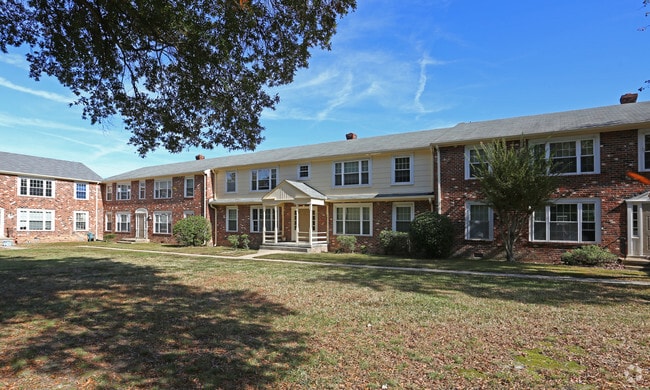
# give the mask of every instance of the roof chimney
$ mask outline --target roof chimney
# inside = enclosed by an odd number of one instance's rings
[[[357,138],[357,134],[351,132],[346,134],[346,140],[358,139]]]
[[[623,104],[634,103],[637,101],[638,93],[626,93],[620,97],[620,103]]]
[[[195,159],[198,160],[204,160],[205,158],[205,156],[201,154],[199,154],[195,156]]]

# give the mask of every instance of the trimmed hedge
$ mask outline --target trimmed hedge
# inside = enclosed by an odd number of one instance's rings
[[[452,222],[449,217],[433,212],[426,212],[416,216],[412,222],[410,227],[409,236],[414,254],[418,256],[429,258],[447,258],[451,253],[454,235]]]
[[[207,244],[211,238],[211,227],[209,221],[205,218],[201,216],[190,216],[175,223],[173,227],[173,233],[178,243],[184,246],[202,246]]]
[[[608,250],[595,245],[590,245],[578,248],[566,252],[561,255],[561,260],[564,264],[571,265],[598,266],[612,264],[616,263],[619,260],[617,256]]]

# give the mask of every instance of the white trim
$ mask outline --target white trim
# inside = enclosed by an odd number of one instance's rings
[[[195,190],[195,177],[193,176],[185,176],[184,179],[184,190],[183,195],[184,193],[184,198],[194,198]],[[191,188],[193,194],[189,195],[188,194],[188,189]],[[192,180],[192,185],[188,187],[188,180]]]
[[[465,204],[465,233],[464,235],[466,240],[475,241],[494,241],[494,213],[492,208],[488,206],[488,237],[484,238],[474,237],[470,237],[470,229],[472,221],[471,216],[471,206],[486,206],[484,202],[476,201],[466,201]]]
[[[173,178],[162,178],[154,180],[154,186],[153,199],[169,199],[173,198]],[[160,187],[161,183],[169,183],[169,188],[161,189]],[[168,196],[161,196],[159,192],[164,191],[170,195]]]
[[[278,185],[279,175],[279,168],[275,167],[266,167],[262,168],[250,169],[249,176],[249,190],[252,192],[267,192],[273,189]],[[259,182],[260,182],[259,178],[256,178],[256,189],[252,189],[253,179],[253,172],[257,172],[257,177],[260,170],[269,170],[269,188],[265,188],[261,189],[259,187]],[[275,175],[275,183],[273,183],[273,178]]]
[[[414,157],[412,153],[407,155],[396,155],[391,158],[391,185],[410,185],[414,184]],[[409,182],[396,182],[395,178],[396,168],[395,164],[398,158],[409,158]]]
[[[528,142],[528,147],[533,147],[536,145],[545,145],[546,158],[550,158],[550,144],[554,143],[569,142],[576,142],[576,172],[562,173],[561,176],[591,175],[596,174],[600,174],[600,167],[601,163],[600,154],[600,136],[598,132],[597,134],[590,135],[588,136],[577,136],[565,137],[551,138],[540,140],[532,140]],[[581,150],[578,143],[585,140],[593,140],[594,164],[594,171],[582,171],[581,166],[581,160],[580,156]]]
[[[111,232],[115,229],[113,217],[113,212],[106,212],[104,218],[104,231]],[[110,222],[110,230],[108,225]]]
[[[531,216],[529,222],[529,241],[532,242],[567,243],[601,243],[601,229],[602,225],[601,214],[601,199],[597,198],[569,198],[567,199],[562,199],[554,200],[544,207],[544,212],[545,234],[546,239],[542,240],[538,240],[534,239],[535,211]],[[562,240],[550,240],[550,206],[555,205],[563,205],[561,204],[574,205],[578,205],[577,210],[578,214],[577,227],[578,239],[574,241]],[[582,226],[583,222],[582,213],[582,206],[585,204],[594,204],[594,231],[595,241],[582,240]]]
[[[645,166],[645,137],[646,135],[650,136],[650,129],[639,129],[638,132],[638,170],[643,172],[650,171],[650,166],[648,167]]]
[[[140,180],[138,183],[138,199],[146,199],[146,180]]]
[[[90,192],[89,194],[90,188],[90,184],[85,182],[74,182],[74,199],[77,200],[89,200],[90,198]],[[85,198],[81,198],[77,196],[78,192],[78,186],[81,185],[85,185],[86,189],[85,190]]]
[[[172,212],[170,211],[154,211],[153,214],[153,233],[155,234],[166,235],[171,235],[172,233],[172,227],[173,223],[172,216]],[[168,226],[168,230],[167,232],[163,232],[159,231],[158,226],[162,223],[159,223],[156,219],[164,215],[169,217],[168,218],[168,222],[166,223]]]
[[[116,212],[115,215],[114,231],[117,233],[130,233],[132,229],[131,217],[131,213],[127,212]],[[126,218],[126,222],[127,228],[126,230],[122,230],[120,229],[120,225],[121,221],[120,220],[124,215]]]
[[[33,177],[25,176],[17,176],[17,195],[20,197],[27,197],[50,198],[56,198],[56,193],[55,189],[56,187],[56,181],[52,179],[48,178]],[[43,195],[30,195],[30,189],[32,188],[31,184],[33,180],[43,181]],[[27,180],[26,186],[27,192],[26,194],[21,194],[21,180]],[[48,181],[51,185],[51,196],[46,195]]]
[[[89,231],[89,224],[90,220],[89,213],[88,211],[74,211],[73,214],[73,231]],[[85,217],[85,221],[83,221],[85,225],[86,226],[82,229],[77,228],[77,217],[78,213],[80,215],[84,215]]]
[[[391,221],[392,229],[393,231],[397,231],[396,225],[397,223],[397,210],[395,210],[399,207],[409,207],[410,209],[410,221],[412,222],[414,218],[415,210],[415,206],[414,202],[396,202],[392,203],[392,214]]]
[[[116,184],[115,199],[119,201],[126,200],[130,200],[132,197],[132,188],[131,182],[124,182]],[[120,194],[124,193],[119,190],[121,186],[125,186],[127,187],[126,196],[128,196],[124,198],[120,197]]]
[[[361,158],[363,159],[348,160],[336,161],[332,162],[332,188],[343,188],[366,187],[372,187],[372,159],[368,158]],[[344,179],[343,164],[351,162],[355,162],[359,163],[359,169],[357,173],[359,178],[359,184],[344,184]],[[361,170],[362,162],[368,161],[368,183],[361,183],[362,179],[361,178],[362,171]],[[341,184],[339,185],[336,184],[336,164],[341,164]]]
[[[464,179],[467,180],[476,180],[476,177],[470,175],[470,155],[471,151],[475,151],[479,152],[481,150],[479,146],[481,145],[479,144],[475,144],[471,145],[466,145],[465,148],[463,157],[464,161]]]
[[[373,236],[373,203],[341,203],[333,205],[333,225],[333,235],[345,235],[364,236],[369,237]],[[359,227],[361,232],[358,234],[354,234],[346,232],[341,232],[337,231],[337,209],[341,208],[345,210],[352,208],[359,208],[361,213],[360,216],[361,218]],[[369,208],[369,233],[364,235],[362,227],[363,222],[362,213],[363,208]],[[344,217],[343,223],[343,228],[345,231],[345,214]]]
[[[224,191],[226,193],[237,193],[238,185],[238,174],[237,170],[230,170],[232,171],[227,171],[225,172]],[[235,187],[233,191],[229,191],[228,188],[228,181],[230,174],[234,174],[234,185]]]
[[[226,207],[225,218],[225,231],[228,232],[238,232],[238,226],[239,220],[238,211],[238,207]],[[230,211],[234,211],[233,210],[235,211],[235,229],[233,230],[230,229],[229,223],[231,220],[229,219],[230,215]]]
[[[16,232],[27,231],[47,231],[52,232],[56,231],[55,225],[56,221],[56,215],[55,210],[43,209],[22,208],[18,208],[16,214]],[[37,229],[33,230],[29,229],[29,225],[30,221],[29,216],[31,212],[38,212],[43,214],[42,223],[43,221],[43,229]],[[51,222],[50,230],[45,228],[47,221]],[[47,215],[51,215],[51,218],[46,218]],[[21,214],[25,214],[24,218]],[[24,220],[24,224],[20,223]],[[20,226],[24,226],[23,230]]]
[[[296,167],[296,176],[297,180],[302,181],[311,179],[311,171],[312,173],[311,164],[309,163],[298,163]],[[307,176],[301,176],[301,167],[307,167]]]

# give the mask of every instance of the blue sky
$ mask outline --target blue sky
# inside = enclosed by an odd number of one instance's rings
[[[358,9],[341,21],[330,51],[314,50],[309,69],[299,70],[293,84],[276,89],[281,99],[275,111],[265,111],[262,118],[266,139],[257,150],[341,140],[347,132],[354,132],[363,137],[448,127],[460,122],[478,121],[618,104],[619,95],[637,90],[650,76],[650,31],[638,31],[650,22],[640,0],[550,0],[544,1],[358,0]],[[143,166],[191,160],[198,153],[212,158],[230,153],[220,148],[209,150],[192,149],[175,155],[161,149],[141,159],[127,141],[130,134],[122,128],[120,117],[113,118],[109,126],[99,127],[81,119],[81,109],[67,106],[72,94],[52,79],[32,80],[27,75],[27,64],[17,51],[0,55],[0,150],[82,162],[102,176],[106,177]],[[648,100],[649,91],[640,92],[639,101]]]

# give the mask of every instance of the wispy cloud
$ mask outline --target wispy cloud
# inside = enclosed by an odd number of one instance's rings
[[[430,65],[444,65],[446,62],[432,59],[426,55],[419,61],[420,73],[419,80],[414,99],[414,104],[418,112],[423,113],[427,113],[432,111],[425,109],[425,108],[421,101],[422,94],[423,94],[426,88],[428,79],[427,74],[427,67]]]
[[[55,129],[80,132],[99,132],[101,131],[67,124],[59,122],[45,120],[34,118],[29,118],[11,115],[9,114],[0,112],[0,127],[21,127],[40,128]]]
[[[29,63],[25,60],[24,56],[16,54],[2,54],[0,57],[0,62],[8,64],[24,70],[29,70]]]
[[[38,90],[25,87],[15,84],[8,80],[0,76],[0,86],[11,89],[17,91],[29,94],[43,98],[49,100],[57,102],[67,103],[68,104],[73,102],[75,98],[63,96],[59,94],[46,91],[42,90]]]

